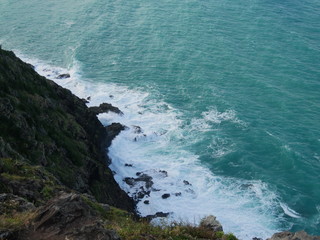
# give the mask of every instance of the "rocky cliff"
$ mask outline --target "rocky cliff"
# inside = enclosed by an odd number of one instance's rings
[[[69,91],[59,86],[53,82],[40,76],[34,71],[32,66],[21,61],[12,52],[0,50],[0,158],[9,161],[20,161],[24,164],[35,165],[45,168],[56,180],[65,186],[81,193],[93,194],[98,201],[110,204],[132,212],[134,208],[133,201],[120,189],[114,180],[111,172],[107,167],[106,148],[116,134],[102,126],[95,114],[86,107],[84,101],[75,96]],[[36,201],[38,192],[43,191],[42,186],[35,187],[33,180],[23,180],[23,191],[5,175],[1,173],[1,192],[9,192],[23,196],[32,201]],[[4,171],[3,166],[0,170]]]

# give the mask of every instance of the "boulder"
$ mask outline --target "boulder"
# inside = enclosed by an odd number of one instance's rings
[[[320,240],[320,236],[314,236],[308,235],[305,231],[301,231],[293,233],[291,232],[285,231],[283,232],[275,233],[272,237],[267,239],[268,240]]]
[[[57,79],[63,79],[70,78],[70,74],[68,73],[64,73],[66,74],[61,74],[57,76]]]
[[[112,105],[108,103],[103,103],[98,106],[90,107],[89,110],[95,114],[97,115],[103,113],[113,112],[118,114],[123,115],[123,113],[119,108],[115,107]]]
[[[32,226],[21,235],[26,240],[30,239],[63,240],[67,239],[88,240],[96,239],[105,240],[120,240],[120,237],[112,230],[104,228],[103,223],[98,214],[94,209],[89,206],[80,194],[61,192],[59,196],[47,202],[47,204],[37,210]]]
[[[170,194],[168,193],[166,193],[161,196],[163,197],[161,198],[166,199],[170,197]]]
[[[200,227],[202,227],[213,230],[215,232],[219,231],[223,231],[223,230],[222,226],[218,220],[216,220],[216,217],[212,215],[210,215],[202,219],[200,223]]]
[[[13,194],[7,193],[3,193],[1,194],[0,195],[0,213],[5,213],[7,214],[13,212],[21,212],[35,209],[35,208],[34,204],[30,202],[25,199],[20,197]]]

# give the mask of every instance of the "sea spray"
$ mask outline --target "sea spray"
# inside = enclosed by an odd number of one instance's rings
[[[141,191],[142,184],[128,185],[124,178],[136,178],[140,173],[151,177],[153,182],[152,189],[140,199],[138,197],[137,210],[143,216],[161,212],[170,213],[166,221],[181,221],[196,224],[206,215],[215,214],[224,227],[225,232],[232,232],[241,239],[250,239],[255,236],[265,238],[282,229],[287,225],[284,216],[286,212],[294,213],[296,218],[300,216],[284,204],[276,193],[265,183],[258,180],[247,180],[228,177],[218,176],[201,164],[198,156],[189,150],[185,138],[197,142],[201,137],[200,132],[212,129],[211,124],[220,124],[225,121],[245,126],[244,122],[238,119],[235,112],[231,109],[225,112],[220,112],[215,108],[201,114],[201,118],[193,119],[188,125],[184,122],[182,113],[160,99],[156,99],[148,93],[138,89],[132,89],[118,84],[94,83],[87,79],[83,81],[79,65],[76,61],[71,69],[65,69],[48,65],[40,61],[22,56],[22,58],[34,65],[38,73],[69,89],[78,96],[89,100],[88,106],[96,106],[103,102],[108,102],[118,107],[123,111],[123,115],[112,113],[98,115],[101,122],[106,125],[116,122],[122,123],[128,128],[117,136],[108,151],[112,161],[110,167],[115,173],[114,177],[121,187],[130,195],[134,197]],[[61,79],[57,76],[66,73],[71,73],[69,78]],[[231,151],[229,148],[221,150],[222,152]],[[219,149],[217,149],[217,158],[219,155]],[[164,199],[164,195],[170,196]]]

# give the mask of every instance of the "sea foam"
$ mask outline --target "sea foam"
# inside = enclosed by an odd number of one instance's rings
[[[120,115],[114,113],[102,114],[98,116],[100,120],[105,126],[115,122],[119,122],[128,127],[116,137],[107,152],[112,160],[110,167],[115,173],[114,177],[120,186],[130,195],[135,197],[144,185],[140,182],[130,187],[123,178],[137,178],[137,174],[144,174],[152,177],[153,186],[149,193],[140,198],[136,208],[142,216],[163,212],[170,214],[165,221],[181,221],[193,224],[197,224],[203,216],[214,214],[223,225],[225,232],[233,232],[239,239],[250,239],[254,237],[267,238],[283,227],[284,215],[288,214],[293,217],[299,217],[297,213],[285,206],[274,191],[270,190],[267,184],[258,180],[247,180],[218,176],[201,164],[198,156],[188,149],[184,137],[190,133],[194,142],[202,136],[198,133],[210,129],[212,123],[219,124],[224,121],[231,121],[237,124],[244,124],[237,117],[235,112],[231,110],[221,113],[214,108],[202,114],[200,118],[192,120],[190,124],[184,124],[180,112],[163,101],[140,89],[132,89],[121,85],[110,83],[95,82],[82,78],[80,65],[75,61],[69,69],[54,67],[36,59],[31,59],[19,54],[21,58],[35,66],[35,70],[40,74],[67,88],[80,98],[90,99],[89,106],[96,106],[103,102],[107,102],[119,107],[124,114]],[[69,72],[71,78],[59,79],[58,75]],[[229,149],[222,149],[220,153],[218,148],[216,157]],[[170,194],[169,198],[163,199],[163,194]],[[148,204],[143,203],[147,200]]]

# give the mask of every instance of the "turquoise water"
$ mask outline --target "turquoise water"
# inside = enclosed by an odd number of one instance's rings
[[[143,111],[159,111],[166,120],[161,122],[175,125],[169,136],[164,149],[149,148],[149,142],[139,145],[143,156],[164,156],[175,159],[180,157],[196,159],[197,163],[224,184],[216,194],[232,199],[225,208],[232,209],[234,223],[228,225],[231,220],[221,218],[229,230],[244,238],[259,234],[263,236],[274,230],[305,230],[311,234],[320,234],[320,13],[320,2],[315,0],[293,1],[258,0],[184,1],[147,1],[143,0],[131,1],[88,0],[84,1],[42,1],[32,0],[25,2],[0,0],[0,43],[4,49],[14,50],[25,56],[43,61],[48,65],[71,70],[77,68],[77,73],[88,86],[98,84],[109,84],[127,89],[127,97],[138,97],[148,93]],[[264,215],[263,224],[266,228],[254,234],[241,218],[242,211],[248,212],[249,217],[258,218],[259,214]],[[233,206],[234,196],[248,202]],[[150,122],[136,121],[143,128]],[[260,191],[251,191],[257,182]],[[234,226],[243,224],[244,228],[239,230]],[[168,124],[164,130],[172,129]],[[179,154],[168,153],[166,149]],[[196,174],[192,181],[199,179]]]

